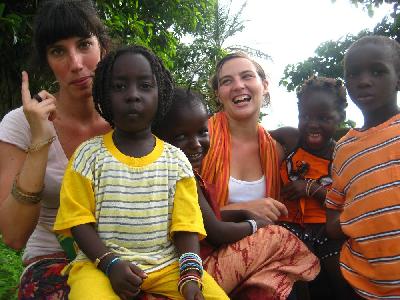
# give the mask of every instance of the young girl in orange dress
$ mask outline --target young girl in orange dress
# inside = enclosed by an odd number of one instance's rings
[[[314,76],[304,82],[297,91],[299,115],[299,122],[298,129],[285,127],[271,132],[272,136],[283,146],[286,152],[286,157],[281,166],[281,177],[283,184],[281,191],[281,199],[288,209],[288,216],[280,216],[280,224],[294,233],[317,255],[321,262],[321,272],[315,281],[310,283],[310,291],[312,298],[319,299],[330,297],[337,299],[344,299],[348,288],[339,271],[338,264],[338,257],[343,240],[333,240],[327,238],[325,229],[326,215],[324,204],[325,196],[331,185],[332,181],[330,170],[333,151],[335,144],[334,136],[340,122],[345,120],[345,109],[347,105],[345,89],[341,81],[330,78]]]

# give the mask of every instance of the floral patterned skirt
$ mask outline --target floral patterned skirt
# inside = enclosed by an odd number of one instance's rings
[[[67,284],[67,276],[60,275],[62,270],[68,263],[67,258],[43,258],[27,266],[21,277],[19,290],[18,299],[23,300],[39,299],[44,300],[68,300],[69,287]]]

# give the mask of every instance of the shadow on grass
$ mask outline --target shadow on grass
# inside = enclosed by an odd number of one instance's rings
[[[6,246],[3,242],[0,234],[0,300],[13,300],[17,299],[17,290],[20,276],[23,270],[22,261],[21,262],[22,251],[16,251]]]

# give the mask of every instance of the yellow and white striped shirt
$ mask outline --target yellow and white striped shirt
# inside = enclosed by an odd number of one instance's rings
[[[76,151],[70,161],[63,179],[60,197],[60,206],[54,227],[55,231],[63,231],[68,234],[69,229],[75,226],[88,223],[94,223],[98,234],[105,244],[123,259],[131,261],[147,272],[158,270],[177,260],[177,254],[170,235],[177,231],[196,232],[202,238],[206,236],[198,200],[196,184],[190,163],[181,150],[156,138],[156,145],[152,152],[141,158],[128,157],[115,148],[111,132],[103,136],[96,137],[82,144]],[[75,261],[89,260],[81,250]]]

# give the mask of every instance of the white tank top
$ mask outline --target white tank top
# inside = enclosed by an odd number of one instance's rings
[[[228,203],[237,203],[264,198],[266,195],[266,187],[265,178],[264,174],[261,178],[255,181],[244,181],[236,179],[230,176],[228,189]]]

